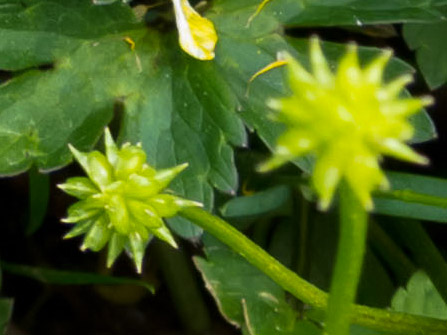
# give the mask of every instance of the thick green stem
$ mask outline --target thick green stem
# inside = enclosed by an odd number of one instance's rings
[[[179,214],[215,236],[248,261],[262,271],[284,289],[305,303],[319,309],[327,309],[328,294],[312,285],[284,266],[236,229],[223,220],[199,208],[185,208]],[[399,313],[363,306],[355,305],[352,310],[351,321],[356,324],[368,327],[375,330],[389,331],[394,335],[447,335],[447,321]]]
[[[180,215],[190,220],[202,228],[222,241],[252,264],[258,268],[271,278],[282,287],[303,302],[318,308],[325,308],[327,301],[327,296],[325,292],[296,275],[296,273],[287,268],[240,232],[236,229],[221,219],[217,218],[198,208],[188,208],[181,211]]]
[[[443,335],[447,334],[447,321],[436,319],[403,313],[400,313],[382,309],[372,308],[367,306],[355,305],[353,307],[351,319],[352,323],[360,325],[382,332],[386,332],[395,335]]]
[[[340,188],[340,228],[338,248],[335,266],[333,273],[326,320],[326,330],[329,335],[344,335],[349,334],[351,312],[354,302],[360,277],[365,250],[367,231],[367,222],[368,216],[363,206],[347,184],[343,184]]]

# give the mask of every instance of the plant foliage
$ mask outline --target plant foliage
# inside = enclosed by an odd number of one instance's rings
[[[5,224],[0,229],[0,252],[3,277],[0,305],[0,333],[4,334],[8,321],[20,324],[13,301],[15,277],[28,277],[51,288],[68,285],[121,285],[142,286],[145,295],[159,286],[157,269],[166,274],[180,268],[188,287],[180,287],[183,281],[166,281],[185,331],[205,333],[211,328],[202,293],[195,285],[205,285],[232,331],[246,335],[322,335],[325,318],[321,306],[308,306],[243,258],[201,228],[198,223],[184,218],[181,206],[165,216],[170,229],[185,240],[179,243],[181,264],[169,265],[169,254],[152,242],[146,255],[147,265],[142,261],[149,237],[132,249],[131,240],[109,259],[109,266],[124,249],[132,254],[142,278],[129,278],[124,261],[117,260],[118,276],[105,270],[107,255],[88,253],[74,266],[66,266],[74,246],[61,241],[45,246],[44,238],[58,229],[50,219],[62,217],[68,202],[55,187],[61,175],[79,175],[70,163],[93,154],[83,154],[102,147],[101,137],[109,126],[120,147],[124,143],[141,144],[138,152],[144,163],[160,172],[187,162],[189,167],[174,179],[166,191],[177,199],[188,199],[188,204],[202,203],[206,211],[222,216],[241,232],[268,252],[293,273],[319,288],[329,290],[339,225],[335,214],[339,199],[335,194],[331,212],[322,213],[315,207],[317,191],[310,181],[316,155],[295,155],[280,162],[293,162],[267,175],[257,174],[256,167],[270,156],[287,126],[274,121],[266,100],[281,101],[293,91],[304,92],[303,86],[288,87],[287,71],[273,66],[285,52],[310,71],[312,60],[309,56],[309,37],[318,35],[330,71],[334,74],[349,40],[356,39],[360,69],[382,55],[384,47],[396,49],[384,71],[384,83],[412,74],[418,84],[409,88],[417,96],[432,89],[438,101],[432,109],[441,109],[447,74],[447,49],[445,45],[447,1],[443,0],[212,0],[205,2],[180,0],[144,1],[96,0],[0,0],[0,174],[3,178]],[[373,209],[364,266],[356,303],[419,315],[422,329],[443,329],[446,312],[445,228],[439,224],[447,222],[447,172],[436,159],[430,169],[418,170],[394,161],[386,161],[385,174],[391,189],[372,192]],[[413,144],[428,142],[415,150],[431,154],[430,144],[439,137],[433,121],[421,104],[407,120],[414,133],[403,138]],[[384,330],[356,317],[359,306],[355,304],[351,335],[386,334]],[[12,204],[24,186],[16,180],[27,171],[29,188],[25,190],[28,208],[15,211]],[[188,326],[186,306],[198,306],[200,326]],[[340,156],[341,149],[333,151],[339,162],[357,162],[356,157]],[[354,184],[379,184],[364,173]],[[89,248],[98,252],[109,239],[90,242]],[[118,220],[114,226],[107,221],[101,227],[107,232],[126,223]],[[187,256],[191,255],[201,276],[195,277]],[[404,90],[397,98],[412,101],[411,92]],[[119,179],[114,165],[111,177],[127,182],[129,175]],[[174,246],[176,242],[162,223],[168,241]],[[362,171],[352,163],[348,176]],[[313,122],[326,126],[328,120],[321,116]],[[18,314],[24,311],[21,298],[17,298]],[[347,135],[343,147],[353,144]],[[11,200],[8,181],[14,184]],[[335,189],[326,194],[329,204]],[[413,334],[424,334],[413,326]],[[22,225],[23,212],[29,216]],[[369,188],[364,202],[369,204]],[[100,210],[110,210],[107,202]]]

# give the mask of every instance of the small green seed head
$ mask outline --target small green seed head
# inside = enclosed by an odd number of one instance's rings
[[[110,267],[123,250],[127,250],[129,255],[134,261],[138,272],[141,272],[144,250],[154,235],[174,247],[178,247],[174,238],[162,219],[175,216],[180,209],[193,206],[201,206],[199,202],[190,201],[168,193],[163,193],[172,180],[187,167],[187,163],[171,168],[157,171],[146,163],[146,154],[140,145],[124,144],[121,148],[117,147],[107,127],[105,133],[106,156],[97,151],[85,153],[79,151],[71,145],[69,147],[75,158],[85,171],[88,177],[78,177],[70,178],[63,184],[57,186],[64,191],[80,200],[68,208],[68,215],[62,222],[76,224],[64,237],[71,238],[85,234],[81,250],[99,251],[108,244],[107,266]]]

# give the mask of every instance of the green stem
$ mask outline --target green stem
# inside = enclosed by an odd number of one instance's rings
[[[443,207],[443,208],[447,207],[447,198],[443,197],[436,196],[415,192],[411,190],[392,190],[390,191],[377,191],[374,193],[374,197],[379,198],[383,198],[399,200],[411,203],[416,203],[426,205],[439,207]]]
[[[333,274],[328,304],[326,323],[326,330],[329,335],[342,335],[349,334],[351,312],[355,298],[360,277],[365,250],[367,231],[367,222],[368,216],[363,206],[347,184],[342,184],[340,188],[340,232],[336,262]]]
[[[185,208],[178,214],[193,222],[225,243],[232,249],[271,278],[284,289],[300,300],[318,309],[325,309],[327,306],[328,294],[303,279],[280,263],[261,248],[228,223],[200,208]],[[368,327],[372,329],[390,331],[395,335],[447,335],[447,321],[383,310],[359,305],[354,305],[352,313],[351,321],[356,324]]]
[[[282,287],[303,302],[311,305],[317,308],[325,308],[327,300],[327,294],[310,283],[299,277],[294,272],[287,268],[240,232],[229,224],[199,208],[187,208],[178,213],[182,216],[190,220],[202,228],[222,241],[252,264],[258,268],[271,278]]]
[[[397,312],[360,305],[354,305],[353,307],[351,319],[352,323],[367,327],[382,332],[388,332],[393,335],[438,335],[447,334],[447,322],[443,320]]]

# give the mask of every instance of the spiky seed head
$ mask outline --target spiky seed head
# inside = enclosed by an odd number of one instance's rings
[[[372,209],[371,192],[378,188],[388,188],[388,182],[379,165],[383,155],[392,156],[399,159],[420,164],[427,164],[428,160],[411,149],[405,142],[411,139],[414,133],[414,129],[408,118],[434,101],[429,97],[416,98],[402,97],[401,93],[411,80],[411,76],[405,75],[384,84],[383,75],[385,67],[392,55],[391,50],[386,50],[363,68],[359,65],[356,44],[348,45],[347,52],[341,59],[335,72],[332,71],[323,54],[317,37],[310,40],[310,72],[291,56],[287,54],[289,86],[292,92],[290,96],[269,101],[267,105],[278,111],[275,118],[286,125],[286,130],[278,139],[273,156],[259,167],[259,171],[268,171],[303,155],[314,154],[315,162],[312,176],[313,186],[319,196],[319,206],[323,209],[328,209],[340,180],[346,181],[366,209]]]
[[[187,200],[172,194],[165,193],[165,189],[174,178],[187,167],[186,163],[170,168],[157,171],[146,162],[146,154],[141,145],[133,145],[126,143],[119,149],[111,136],[110,132],[106,127],[104,136],[105,142],[106,156],[97,151],[84,153],[70,145],[69,147],[74,157],[86,173],[88,177],[78,177],[70,178],[63,184],[57,186],[64,191],[80,200],[68,208],[68,216],[61,221],[75,225],[63,238],[71,238],[85,234],[81,250],[99,251],[108,244],[107,266],[110,267],[123,250],[126,250],[135,263],[137,271],[141,272],[144,253],[147,245],[154,235],[176,248],[176,241],[162,219],[175,216],[180,209],[193,206],[202,206],[197,202]]]

